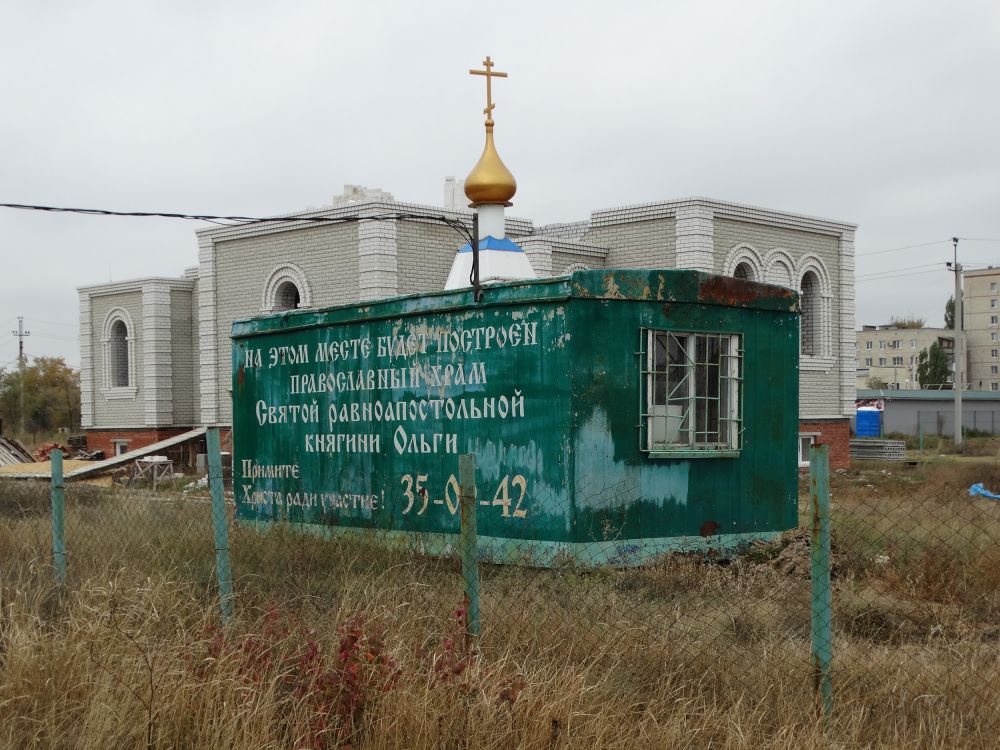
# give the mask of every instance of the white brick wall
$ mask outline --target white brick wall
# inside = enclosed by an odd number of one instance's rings
[[[605,216],[602,222],[594,221],[593,227],[585,237],[586,244],[607,247],[604,268],[675,268],[676,247],[675,224],[674,218],[633,219],[631,213],[623,213],[621,217],[628,220],[622,223],[612,223],[613,216]]]
[[[552,246],[551,242],[539,239],[526,239],[518,243],[524,251],[537,278],[542,278],[554,275]]]
[[[360,301],[368,301],[397,295],[398,290],[397,253],[397,228],[396,221],[379,220],[362,220],[358,226],[358,297]],[[369,210],[361,215],[372,215],[380,212]]]
[[[841,265],[841,253],[853,249],[853,245],[842,247],[839,234],[805,231],[767,222],[761,217],[749,215],[738,218],[714,217],[714,257],[712,271],[722,274],[726,257],[736,245],[748,245],[760,258],[786,259],[796,267],[791,269],[791,284],[798,289],[798,271],[804,258],[818,258],[824,266],[830,282],[830,296],[824,300],[826,328],[821,332],[826,354],[816,357],[803,357],[800,363],[800,417],[811,418],[845,416],[849,413],[845,405],[847,390],[851,390],[851,407],[854,402],[853,283],[846,288],[850,300],[845,304],[842,292],[845,278],[853,281],[853,269],[844,276]],[[764,267],[765,276],[770,279],[769,268]]]
[[[170,426],[173,422],[173,382],[171,356],[171,311],[169,286],[161,282],[147,282],[142,285],[142,313],[143,381],[144,425],[149,426]]]
[[[715,257],[714,239],[713,212],[709,207],[700,205],[686,205],[678,208],[675,216],[676,226],[676,269],[690,269],[711,272],[719,265]]]
[[[198,343],[199,378],[198,378],[200,422],[204,425],[216,425],[220,422],[219,399],[219,340],[216,289],[217,284],[215,259],[216,254],[214,241],[209,234],[198,234],[199,246]]]
[[[460,233],[445,225],[407,220],[398,222],[398,246],[402,250],[398,259],[399,269],[399,295],[443,291],[457,251],[468,242]],[[468,226],[471,232],[471,220]]]
[[[856,400],[856,371],[857,367],[854,330],[855,324],[855,287],[854,270],[855,266],[854,243],[855,231],[844,231],[839,240],[839,285],[838,289],[840,309],[839,330],[839,352],[834,353],[839,357],[841,385],[841,413],[848,416],[854,412]]]
[[[197,423],[196,399],[198,387],[196,360],[197,344],[197,332],[196,307],[193,290],[171,289],[170,294],[171,326],[170,349],[172,380],[172,401],[173,421],[174,425],[191,426]]]
[[[141,285],[136,284],[130,288],[111,284],[104,294],[97,291],[91,293],[92,357],[92,396],[94,404],[94,427],[143,426],[145,422],[144,399],[145,395],[144,370],[145,357]],[[119,307],[127,311],[133,322],[129,335],[133,338],[134,362],[134,380],[137,390],[134,397],[109,399],[105,398],[105,370],[103,336],[104,323],[111,311]]]
[[[92,316],[90,292],[79,291],[80,359],[81,419],[81,426],[86,429],[94,425],[94,402],[95,392],[93,361],[94,331]]]
[[[343,224],[315,224],[281,232],[272,231],[215,242],[211,262],[214,269],[214,291],[207,283],[199,295],[202,311],[210,305],[210,295],[214,296],[217,305],[213,317],[206,312],[206,319],[215,323],[215,351],[203,345],[202,355],[214,356],[214,369],[209,358],[202,366],[202,418],[211,417],[223,425],[231,421],[231,327],[235,320],[259,315],[262,292],[275,267],[291,262],[301,268],[310,286],[312,307],[323,307],[359,301],[359,223]],[[206,373],[214,373],[214,379],[206,383]]]
[[[457,249],[466,242],[453,228],[417,218],[421,215],[445,215],[471,223],[471,212],[394,202],[378,197],[361,203],[290,214],[294,222],[245,225],[198,231],[199,261],[196,277],[105,285],[80,289],[82,419],[86,427],[229,423],[230,418],[231,360],[230,331],[233,320],[257,315],[268,276],[281,264],[294,263],[308,280],[312,305],[319,307],[443,289]],[[829,328],[826,356],[803,358],[801,370],[801,413],[804,418],[840,416],[854,406],[854,227],[848,224],[701,198],[643,204],[593,212],[589,221],[547,226],[534,235],[531,221],[507,217],[506,234],[522,244],[538,276],[557,275],[578,264],[593,268],[691,268],[724,273],[726,258],[739,242],[751,247],[767,279],[797,286],[806,261],[817,258],[824,268],[830,294],[824,301]],[[126,306],[135,321],[137,395],[135,401],[101,399],[100,330],[110,305]],[[300,220],[309,217],[362,217],[358,223],[320,224]],[[409,212],[418,216],[388,221],[363,220],[386,212]]]

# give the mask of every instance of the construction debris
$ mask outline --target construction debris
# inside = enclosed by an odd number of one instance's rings
[[[29,463],[33,462],[33,458],[26,448],[18,441],[12,438],[8,438],[0,437],[0,466],[5,466]]]
[[[64,455],[69,453],[70,449],[67,447],[54,442],[47,442],[35,450],[34,455],[34,459],[37,461],[48,461],[52,451],[58,449],[62,451]]]

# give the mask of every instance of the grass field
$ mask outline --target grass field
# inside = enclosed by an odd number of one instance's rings
[[[62,595],[52,585],[47,488],[40,484],[0,482],[0,746],[59,748],[555,748],[559,747],[658,748],[980,748],[998,746],[1000,675],[1000,502],[967,496],[973,481],[1000,490],[1000,464],[990,463],[871,467],[833,476],[835,717],[825,737],[816,720],[809,657],[808,536],[792,532],[779,545],[759,545],[726,564],[680,555],[643,570],[536,570],[490,567],[483,570],[483,637],[475,650],[463,638],[462,578],[455,561],[420,558],[353,541],[331,541],[289,530],[230,529],[236,587],[237,622],[221,630],[213,582],[214,553],[207,499],[178,492],[153,494],[68,485],[66,519],[69,583]]]

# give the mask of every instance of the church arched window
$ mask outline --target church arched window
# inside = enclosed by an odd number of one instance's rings
[[[276,311],[292,310],[296,309],[300,306],[301,296],[298,287],[290,280],[285,280],[280,283],[276,290],[273,308]]]
[[[285,263],[273,270],[264,286],[261,307],[261,312],[275,312],[293,310],[305,307],[310,307],[312,303],[310,286],[303,270],[295,264]]]
[[[832,292],[825,266],[819,258],[814,255],[807,255],[799,260],[798,270],[801,317],[800,322],[800,352],[803,357],[826,357],[831,355],[832,350],[830,322],[831,318]]]
[[[780,248],[772,248],[764,255],[763,262],[765,280],[769,283],[788,288],[795,288],[795,264],[789,254]]]
[[[733,276],[738,279],[753,281],[755,281],[754,269],[747,262],[742,262],[737,264],[733,272]]]
[[[763,270],[762,259],[755,249],[747,243],[740,243],[731,248],[723,262],[722,274],[751,281],[763,281]]]
[[[112,387],[127,387],[130,382],[130,371],[128,359],[128,332],[125,322],[120,319],[116,319],[111,327],[109,345],[109,353]]]
[[[819,281],[814,271],[807,271],[802,278],[801,287],[801,325],[800,329],[801,341],[801,354],[806,355],[815,355],[819,354],[818,348],[821,335],[820,326],[820,308],[821,301]]]
[[[104,383],[104,395],[108,398],[127,398],[134,397],[137,390],[137,376],[135,362],[135,327],[131,316],[124,308],[116,307],[110,311],[105,318],[102,340]]]

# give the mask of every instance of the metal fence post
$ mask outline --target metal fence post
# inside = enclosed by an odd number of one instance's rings
[[[55,571],[56,581],[60,589],[65,587],[67,569],[64,530],[64,508],[65,502],[63,472],[63,456],[61,450],[55,449],[50,452],[51,471],[52,542],[53,562]]]
[[[480,584],[478,564],[477,508],[475,471],[475,456],[471,454],[464,454],[459,457],[459,474],[461,498],[460,507],[460,553],[467,605],[467,632],[470,637],[480,636]]]
[[[830,572],[831,558],[830,506],[829,483],[829,447],[824,444],[814,444],[810,449],[810,499],[812,524],[810,546],[811,598],[811,660],[813,671],[815,701],[818,715],[823,719],[824,727],[829,725],[833,705],[831,668],[832,656],[832,597]]]
[[[209,427],[206,433],[208,457],[208,474],[211,497],[212,517],[216,557],[216,568],[222,621],[225,626],[233,616],[233,597],[228,538],[228,522],[225,504],[222,461],[219,431],[217,427]]]

